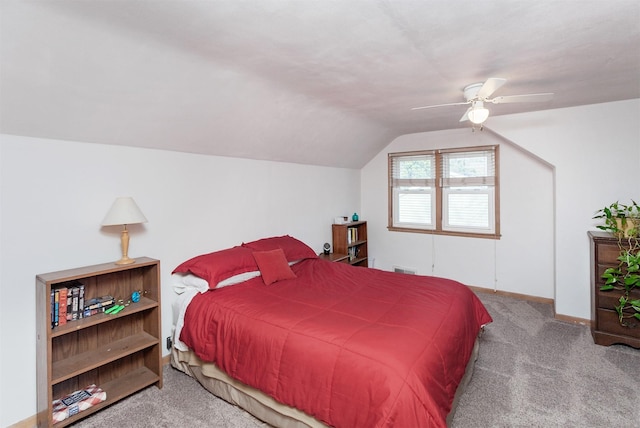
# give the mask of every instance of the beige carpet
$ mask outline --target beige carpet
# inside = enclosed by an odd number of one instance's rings
[[[545,304],[528,302],[491,294],[478,294],[495,320],[488,326],[482,338],[479,358],[471,381],[459,404],[452,427],[631,427],[640,425],[640,351],[623,345],[604,347],[595,345],[587,327],[557,321],[552,318],[552,308]],[[75,424],[76,427],[220,427],[238,428],[267,426],[240,409],[212,396],[189,377],[167,365],[164,370],[164,389],[151,387]]]

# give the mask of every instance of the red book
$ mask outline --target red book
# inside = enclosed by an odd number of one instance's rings
[[[63,325],[67,323],[67,298],[68,292],[67,288],[60,288],[59,291],[59,300],[58,321],[58,325]]]

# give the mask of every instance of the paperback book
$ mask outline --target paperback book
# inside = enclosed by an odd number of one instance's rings
[[[106,400],[106,392],[94,384],[93,384],[86,387],[85,389],[76,391],[52,402],[53,412],[52,419],[54,424],[62,421],[76,414],[89,408]]]
[[[51,327],[54,328],[72,321],[92,316],[104,312],[115,305],[115,300],[113,296],[108,295],[84,300],[84,285],[76,281],[64,284],[68,286],[56,288],[51,290]]]

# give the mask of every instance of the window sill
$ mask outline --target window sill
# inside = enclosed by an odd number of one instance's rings
[[[400,232],[419,233],[437,235],[453,236],[474,238],[491,239],[499,240],[502,236],[498,233],[485,234],[483,233],[457,232],[450,231],[434,230],[423,229],[407,228],[388,226],[387,228],[389,231]]]

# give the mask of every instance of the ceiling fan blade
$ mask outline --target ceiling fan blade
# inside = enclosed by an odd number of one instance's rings
[[[411,110],[415,110],[432,108],[439,107],[449,106],[466,105],[471,103],[469,102],[458,102],[456,103],[451,103],[435,105],[425,106],[411,108]]]
[[[552,100],[554,93],[540,93],[538,94],[527,94],[523,95],[503,96],[495,97],[494,99],[486,100],[495,104],[504,103],[527,102],[542,102]]]
[[[469,107],[463,115],[459,121],[460,122],[461,122],[469,120],[468,115],[468,114],[472,109],[472,107]]]
[[[477,95],[478,98],[488,98],[492,94],[498,89],[506,83],[506,79],[502,78],[488,78],[482,86],[478,92]]]

